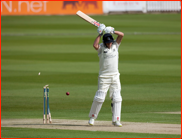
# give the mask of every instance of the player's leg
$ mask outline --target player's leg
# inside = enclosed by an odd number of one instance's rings
[[[107,92],[100,90],[98,90],[95,95],[91,108],[89,115],[90,118],[89,123],[91,125],[95,124],[94,123],[94,119],[96,119],[101,109],[103,103],[105,99],[106,94]]]
[[[112,79],[99,78],[98,83],[98,89],[94,97],[94,98],[91,108],[89,115],[90,119],[88,123],[91,125],[95,124],[94,123],[94,119],[96,119],[101,109],[102,105],[104,101],[109,87],[111,80]]]
[[[113,94],[118,95],[116,96],[117,97],[113,96],[112,103],[112,115],[113,113],[112,118],[113,125],[118,126],[122,126],[122,124],[120,124],[121,114],[122,99],[121,95],[118,94],[120,94],[120,90],[115,90]]]
[[[110,92],[110,96],[112,101],[111,105],[112,109],[112,119],[113,125],[118,126],[122,126],[122,124],[120,122],[121,116],[121,112],[122,98],[120,93],[121,89],[120,81],[119,78],[119,74],[117,77],[116,75],[113,79],[113,81],[111,85]]]

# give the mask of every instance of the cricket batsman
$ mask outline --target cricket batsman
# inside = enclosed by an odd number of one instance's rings
[[[120,122],[121,112],[122,98],[120,93],[121,89],[120,78],[120,74],[118,70],[118,62],[119,56],[118,52],[119,46],[123,38],[124,35],[125,34],[119,31],[115,31],[113,27],[107,27],[103,24],[102,24],[98,27],[97,31],[99,34],[96,38],[94,42],[93,46],[98,53],[99,59],[99,67],[100,67],[98,79],[98,90],[97,90],[95,95],[93,101],[89,114],[90,120],[88,121],[89,125],[94,125],[94,120],[97,118],[100,111],[103,103],[105,100],[106,96],[108,89],[110,93],[110,97],[112,101],[111,103],[112,115],[112,124],[115,126],[121,127],[122,125]],[[117,37],[115,41],[112,35],[113,34],[117,35]],[[102,41],[104,42],[99,44],[101,38],[103,34],[103,36]],[[105,32],[104,36],[103,31],[105,31]]]

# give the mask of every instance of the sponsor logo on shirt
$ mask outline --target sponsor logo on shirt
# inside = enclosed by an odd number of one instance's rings
[[[112,55],[108,55],[104,56],[105,59],[112,58],[116,56],[116,54]]]

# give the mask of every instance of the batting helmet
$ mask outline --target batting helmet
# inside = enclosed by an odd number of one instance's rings
[[[107,33],[105,34],[104,34],[103,38],[103,42],[106,46],[106,43],[114,42],[114,39],[112,35],[108,33]]]

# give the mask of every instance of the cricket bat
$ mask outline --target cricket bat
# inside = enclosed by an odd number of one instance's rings
[[[76,11],[78,12],[76,14],[83,19],[93,25],[97,27],[101,26],[100,25],[100,23],[90,17],[84,13],[80,11]]]

